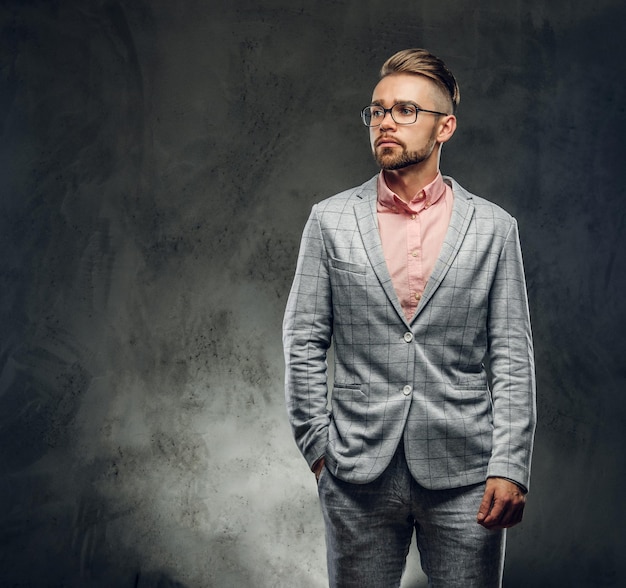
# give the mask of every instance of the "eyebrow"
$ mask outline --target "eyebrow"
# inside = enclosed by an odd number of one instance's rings
[[[420,108],[422,107],[416,102],[412,100],[395,100],[392,105],[392,107],[397,104],[401,104],[408,103],[416,105],[419,109]],[[375,100],[370,103],[370,106],[380,106],[384,108],[384,104],[379,100]]]

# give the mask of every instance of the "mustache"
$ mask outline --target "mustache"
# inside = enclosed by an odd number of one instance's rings
[[[403,142],[389,136],[387,136],[383,135],[375,140],[375,144],[374,142],[375,147],[377,147],[383,142],[391,142],[403,147],[406,147]]]

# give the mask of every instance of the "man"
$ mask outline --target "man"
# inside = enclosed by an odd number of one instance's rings
[[[423,569],[433,587],[489,588],[501,585],[506,529],[521,521],[528,488],[535,422],[534,362],[527,297],[516,221],[499,207],[470,193],[438,170],[442,146],[455,134],[458,84],[443,62],[423,49],[400,51],[385,62],[370,105],[361,112],[381,173],[361,186],[336,195],[314,206],[304,231],[297,268],[284,319],[287,407],[296,442],[316,476],[326,530],[328,572],[331,587],[385,588],[399,586],[414,529]],[[332,341],[334,348],[334,380],[329,407],[326,358]]]

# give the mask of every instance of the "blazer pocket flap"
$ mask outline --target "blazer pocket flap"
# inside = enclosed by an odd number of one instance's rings
[[[469,375],[461,378],[456,382],[454,386],[456,389],[479,390],[486,390],[488,386],[487,378],[485,374],[477,374],[475,375]]]
[[[367,265],[358,264],[337,259],[329,256],[330,265],[334,268],[338,270],[346,271],[358,274],[365,274],[367,271]]]
[[[366,395],[363,393],[361,385],[357,384],[341,384],[336,384],[333,386],[332,393],[333,398],[340,399],[357,399]]]

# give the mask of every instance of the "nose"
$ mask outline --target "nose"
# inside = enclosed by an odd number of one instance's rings
[[[384,114],[383,118],[378,128],[382,131],[391,128],[395,128],[396,123],[391,114],[391,110],[387,110]]]

